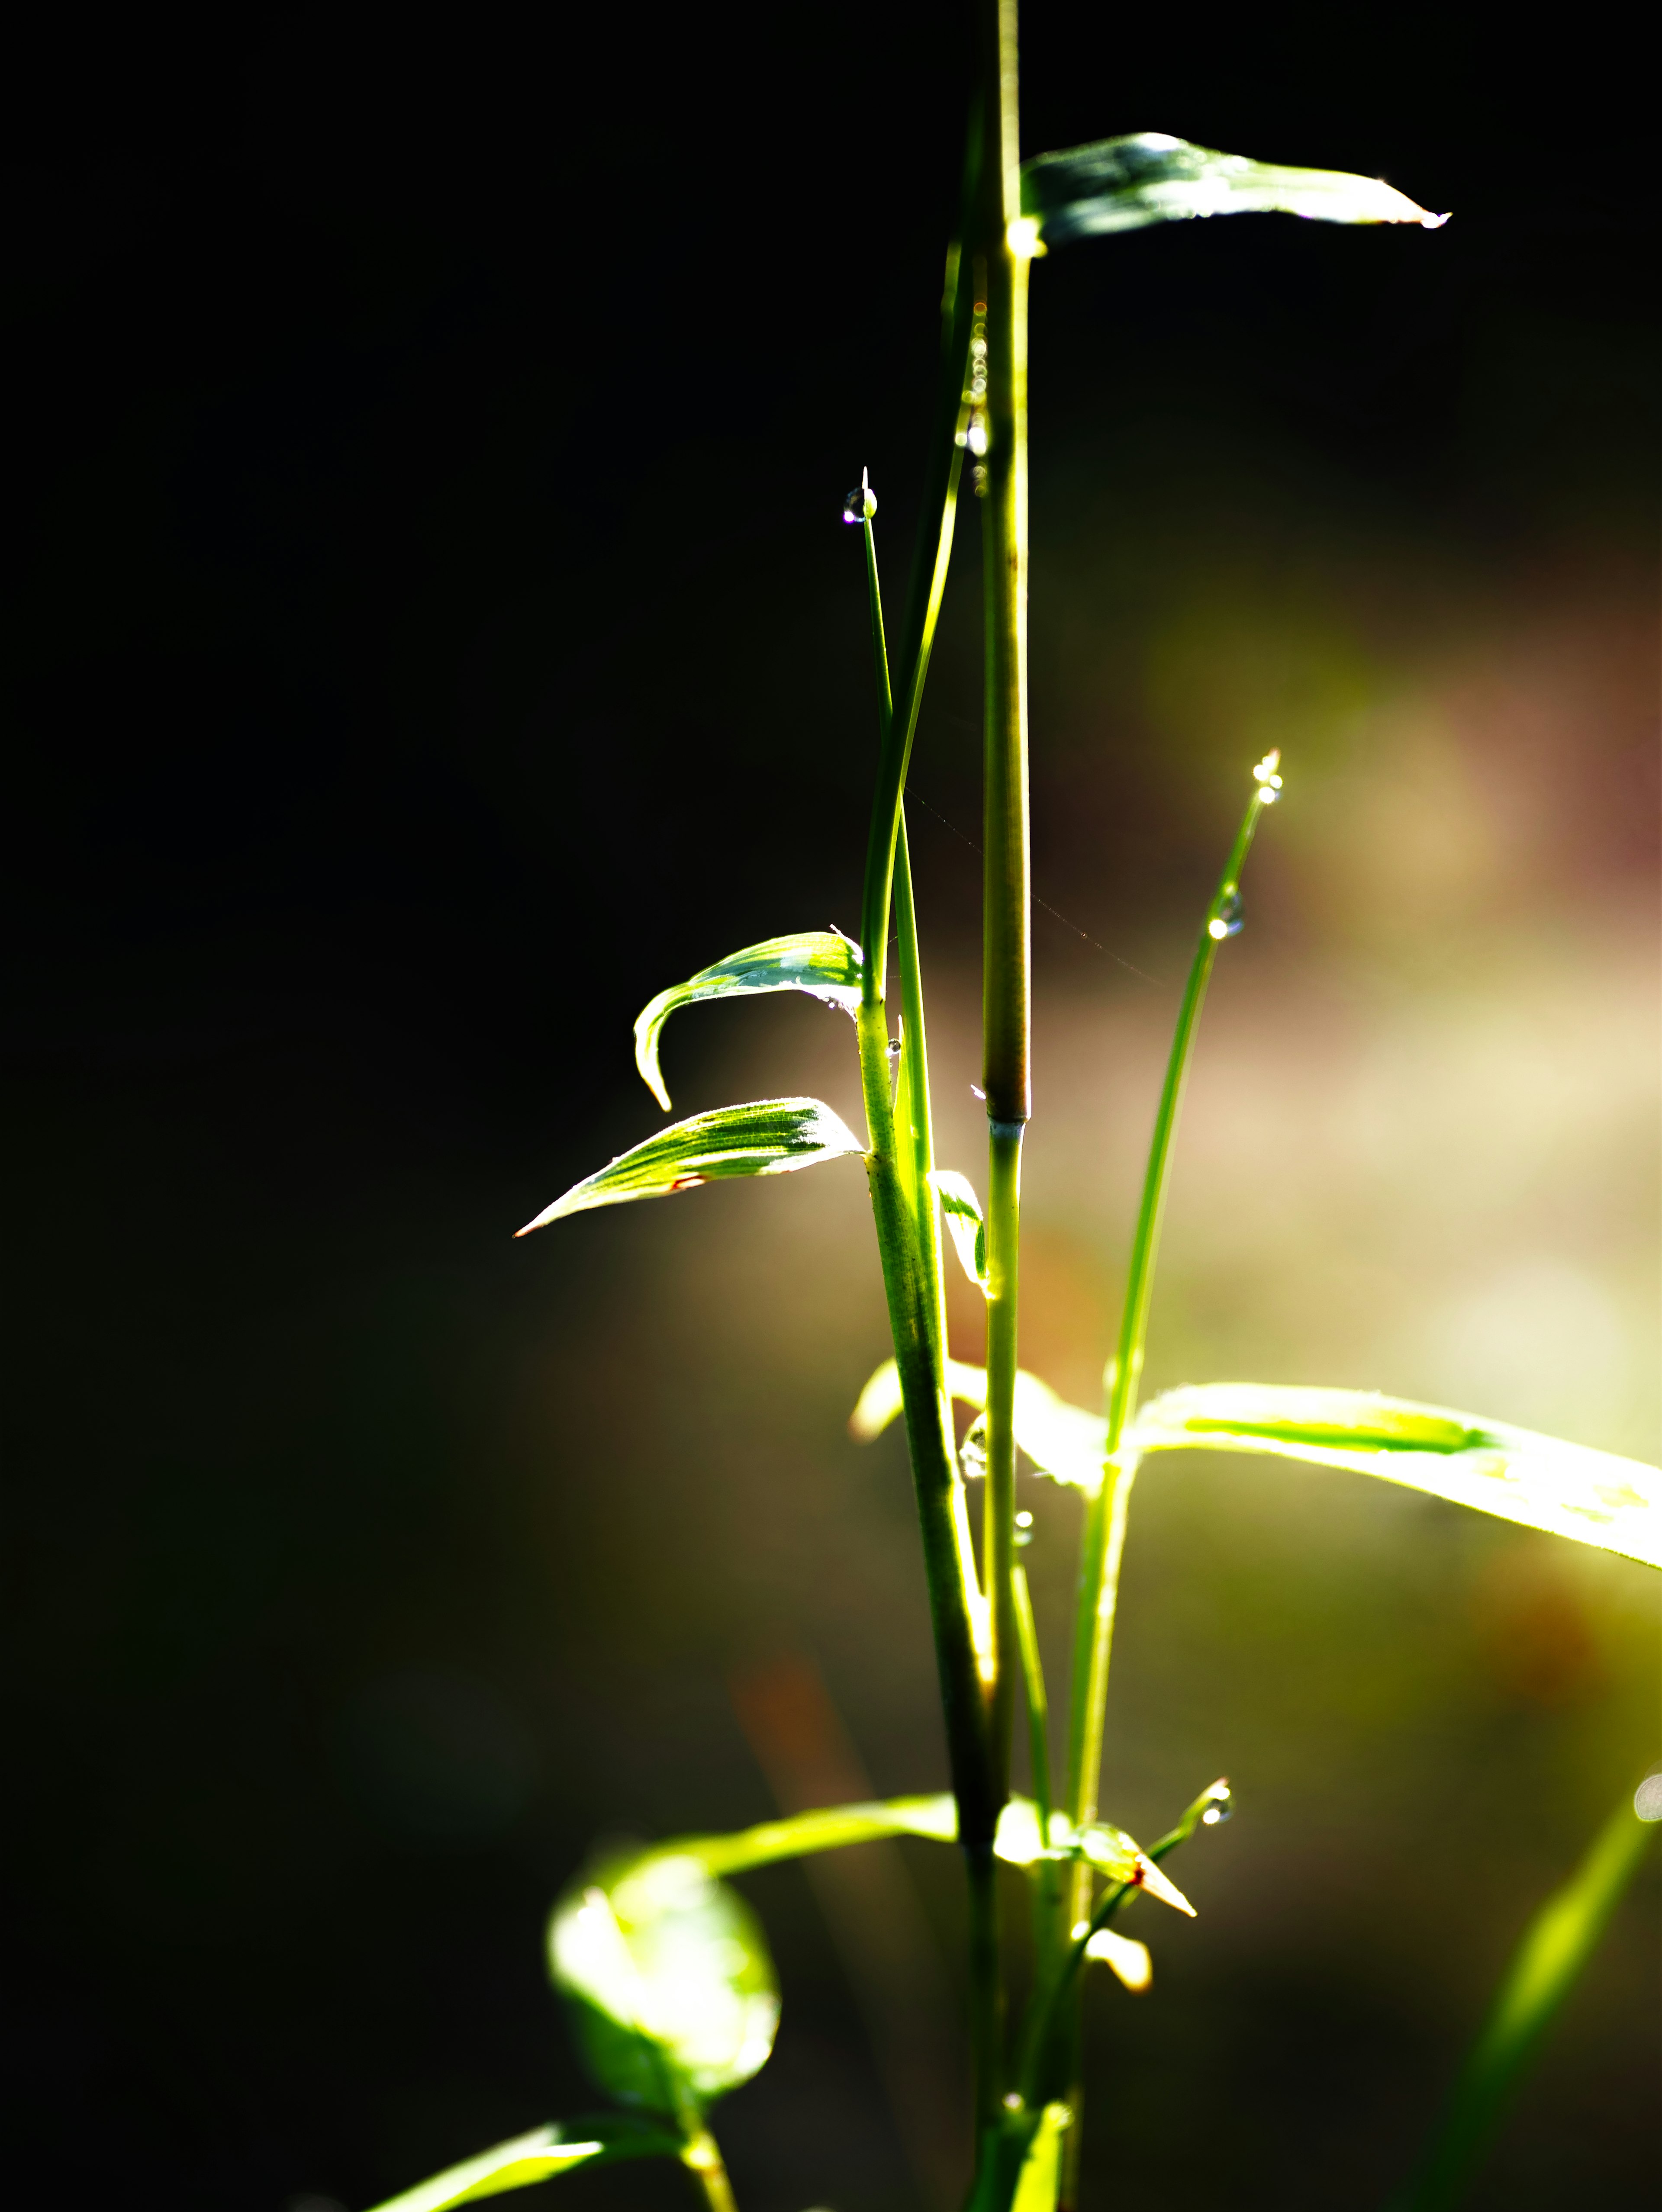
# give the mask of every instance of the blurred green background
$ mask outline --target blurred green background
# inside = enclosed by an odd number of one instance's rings
[[[388,43],[320,15],[88,48],[64,30],[21,64],[19,216],[7,342],[24,397],[14,458],[6,644],[9,1443],[4,1675],[8,2157],[31,2203],[310,2212],[355,2208],[591,2095],[568,2049],[539,1963],[553,1891],[597,1836],[740,1825],[819,1781],[939,1787],[945,1777],[904,1454],[858,1449],[847,1413],[886,1336],[868,1206],[854,1164],[590,1218],[515,1245],[508,1232],[659,1118],[629,1055],[629,1022],[651,993],[735,946],[787,928],[854,927],[875,731],[848,483],[869,465],[892,597],[898,597],[925,420],[965,56],[951,9],[452,27]],[[1155,126],[1269,158],[1378,171],[1455,221],[1434,236],[1346,233],[1269,218],[1079,246],[1035,271],[1033,703],[1038,1114],[1028,1149],[1023,1363],[1091,1403],[1115,1318],[1141,1158],[1195,923],[1258,755],[1285,751],[1287,803],[1265,821],[1243,935],[1224,948],[1179,1142],[1149,1386],[1229,1376],[1369,1384],[1560,1431],[1643,1458],[1658,1451],[1654,325],[1639,275],[1651,216],[1621,71],[1591,31],[1525,50],[1495,15],[1393,17],[1388,39],[1336,53],[1329,18],[1130,28],[1064,8],[1026,10],[1026,143]],[[1379,2205],[1410,2163],[1523,1921],[1659,1748],[1659,1585],[1654,1576],[1360,1479],[1263,1462],[1167,1462],[1144,1476],[1133,1511],[1105,1781],[1107,1809],[1146,1838],[1218,1773],[1239,1817],[1184,1854],[1192,1925],[1139,1905],[1153,1993],[1093,1995],[1087,2203]],[[950,2200],[957,1877],[949,1853],[776,1869],[747,1884],[773,1935],[786,1990],[773,2063],[721,2109],[745,2212],[928,2209]],[[1634,2192],[1655,2172],[1659,2031],[1654,1863],[1602,1948],[1471,2200],[1553,2208]],[[977,598],[969,521],[916,757],[912,833],[943,1154],[977,1178]],[[857,1112],[852,1033],[839,1014],[780,999],[680,1018],[665,1047],[674,1102],[810,1091]],[[1030,1561],[1055,1687],[1070,1583],[1075,1504],[1029,1484]],[[685,2202],[679,2176],[630,2166],[557,2185],[574,2210]],[[954,1349],[973,1357],[977,1302],[954,1294]]]

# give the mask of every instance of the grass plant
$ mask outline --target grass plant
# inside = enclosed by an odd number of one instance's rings
[[[1152,1454],[1197,1449],[1296,1457],[1407,1485],[1531,1527],[1662,1565],[1662,1503],[1655,1470],[1479,1416],[1349,1390],[1221,1381],[1140,1403],[1139,1389],[1176,1130],[1213,966],[1241,922],[1241,881],[1255,836],[1283,792],[1276,751],[1243,774],[1245,812],[1201,922],[1148,1150],[1124,1301],[1099,1411],[1069,1407],[1019,1365],[1021,1162],[1031,1112],[1026,330],[1033,263],[1061,245],[1169,221],[1268,210],[1346,223],[1441,223],[1378,179],[1267,166],[1149,132],[1020,161],[1015,0],[978,0],[979,86],[967,127],[959,228],[947,255],[940,385],[916,550],[893,653],[880,589],[875,495],[863,475],[843,513],[861,541],[868,596],[879,745],[858,943],[830,933],[793,933],[746,948],[659,994],[636,1026],[639,1072],[667,1111],[659,1044],[672,1014],[709,1000],[789,990],[813,994],[853,1018],[867,1128],[861,1137],[814,1098],[752,1101],[674,1123],[576,1184],[526,1226],[735,1176],[780,1175],[854,1154],[864,1160],[894,1348],[854,1411],[862,1438],[903,1418],[910,1451],[951,1777],[949,1793],[822,1808],[727,1836],[691,1836],[590,1863],[555,1905],[549,1961],[585,2059],[613,2108],[518,2138],[399,2196],[381,2212],[436,2212],[594,2163],[643,2157],[678,2160],[712,2212],[734,2203],[708,2117],[715,2101],[766,2063],[779,2000],[762,1929],[727,1877],[770,1861],[902,1834],[957,1847],[967,1880],[970,2212],[1047,2212],[1077,2203],[1083,2118],[1081,1986],[1099,1961],[1135,1989],[1147,1984],[1149,1954],[1111,1924],[1138,1889],[1188,1912],[1166,1862],[1196,1834],[1229,1817],[1229,1785],[1213,1781],[1146,1850],[1102,1814],[1102,1744],[1117,1588],[1136,1474]],[[966,475],[980,521],[985,652],[983,1079],[989,1130],[984,1209],[969,1178],[937,1163],[904,793]],[[1525,1937],[1453,2100],[1412,2205],[1452,2205],[1502,2101],[1637,1864],[1647,1832],[1626,1802]],[[1015,1478],[1020,1459],[1081,1495],[1081,1549],[1070,1679],[1053,1718],[1020,1547]],[[951,1357],[944,1287],[948,1245],[985,1300],[985,1350],[979,1364]],[[1032,1969],[1016,1984],[1004,1866],[1021,1869],[1032,1895]],[[1011,1745],[1019,1724],[1028,1745],[1033,1794],[1012,1794]]]

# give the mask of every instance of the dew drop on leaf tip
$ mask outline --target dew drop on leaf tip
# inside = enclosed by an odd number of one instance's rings
[[[1202,1824],[1208,1826],[1223,1824],[1231,1818],[1233,1811],[1233,1797],[1228,1784],[1220,1781],[1208,1794],[1211,1800],[1201,1815]]]
[[[868,471],[862,470],[861,483],[848,493],[844,501],[842,520],[846,526],[857,524],[874,516],[877,511],[878,502],[869,486]]]

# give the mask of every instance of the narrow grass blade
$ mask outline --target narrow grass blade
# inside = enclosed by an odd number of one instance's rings
[[[671,1103],[662,1077],[659,1056],[661,1035],[670,1015],[683,1006],[721,998],[787,991],[802,992],[853,1014],[860,1004],[861,957],[858,945],[835,931],[805,933],[777,938],[741,950],[655,996],[640,1013],[635,1025],[636,1060],[639,1073],[666,1112]]]
[[[1468,2183],[1525,2071],[1537,2054],[1551,2022],[1588,1962],[1656,1832],[1636,1818],[1631,1800],[1624,1796],[1567,1883],[1549,1897],[1528,1926],[1507,1969],[1482,2030],[1461,2073],[1422,2176],[1409,2195],[1398,2201],[1403,2212],[1446,2212],[1462,2200]]]
[[[580,1875],[557,1903],[548,1929],[549,1961],[553,1981],[567,2004],[585,2060],[597,2081],[622,2102],[682,2117],[753,2076],[770,2056],[779,2012],[777,1984],[764,1936],[749,1906],[689,1851],[648,1850],[603,1861]]]
[[[1221,1383],[1172,1391],[1141,1409],[1129,1439],[1142,1454],[1173,1449],[1208,1449],[1273,1455],[1361,1472],[1655,1566],[1662,1566],[1662,1472],[1647,1465],[1478,1416],[1358,1391],[1245,1383]]]
[[[715,1180],[786,1173],[840,1156],[863,1155],[864,1146],[831,1108],[816,1099],[797,1097],[753,1102],[704,1113],[663,1130],[578,1183],[515,1233],[522,1237],[569,1215],[597,1207],[671,1194]]]
[[[1310,219],[1351,224],[1412,223],[1435,229],[1449,218],[1428,212],[1380,179],[1354,174],[1266,164],[1190,143],[1162,133],[1145,131],[1038,155],[1022,166],[1022,209],[1045,247],[1166,222],[1236,213],[1280,211]]]
[[[438,2212],[556,2177],[577,2168],[640,2157],[680,2158],[683,2146],[676,2135],[633,2115],[606,2113],[537,2129],[465,2160],[375,2208],[375,2212]]]

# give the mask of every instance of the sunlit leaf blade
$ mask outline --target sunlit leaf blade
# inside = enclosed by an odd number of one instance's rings
[[[515,1233],[523,1237],[559,1218],[592,1208],[674,1194],[717,1179],[783,1174],[840,1156],[863,1153],[864,1146],[831,1109],[818,1100],[798,1097],[755,1102],[709,1111],[664,1129],[578,1183]]]
[[[1069,1486],[1093,1493],[1100,1485],[1106,1431],[1105,1419],[1067,1403],[1038,1378],[1022,1370],[1015,1379],[1014,1426],[1017,1442],[1038,1472]],[[859,1442],[872,1442],[901,1411],[901,1395],[896,1364],[890,1358],[875,1370],[862,1391],[849,1420],[850,1433]],[[947,1384],[953,1399],[983,1409],[987,1390],[983,1367],[950,1359],[947,1363]],[[976,1425],[970,1433],[971,1462]]]
[[[1062,2137],[1072,2119],[1071,2109],[1064,2104],[1054,2103],[1045,2106],[1023,2162],[1019,2180],[1011,2203],[1011,2212],[1054,2212],[1060,2188]]]
[[[986,1297],[990,1296],[987,1269],[985,1224],[978,1197],[969,1180],[953,1170],[935,1170],[931,1176],[941,1206],[942,1218],[965,1273]]]
[[[679,2157],[682,2145],[676,2136],[634,2115],[606,2113],[537,2129],[461,2162],[375,2208],[375,2212],[439,2212],[561,2175],[575,2168],[640,2157]]]
[[[1476,1416],[1360,1391],[1223,1382],[1169,1392],[1141,1411],[1131,1441],[1140,1451],[1194,1448],[1269,1454],[1363,1472],[1513,1521],[1662,1567],[1662,1474],[1653,1467]]]
[[[1053,247],[1082,237],[1128,230],[1162,222],[1245,212],[1279,211],[1312,219],[1355,224],[1409,222],[1436,228],[1448,217],[1429,213],[1381,180],[1348,173],[1271,165],[1194,145],[1161,132],[1133,134],[1037,156],[1022,166],[1021,201],[1024,216],[1036,222],[1044,245]]]
[[[790,990],[800,991],[853,1012],[858,1008],[861,989],[861,948],[839,933],[810,932],[777,938],[741,950],[653,998],[635,1024],[636,1058],[639,1073],[667,1112],[671,1105],[658,1059],[661,1031],[670,1014],[683,1006],[708,1000]]]
[[[601,1863],[572,1885],[555,1906],[548,1932],[551,1972],[573,2018],[582,2055],[597,2080],[624,2103],[679,2112],[688,2100],[700,2106],[754,2075],[770,2055],[779,2013],[777,1986],[764,1937],[747,1904],[689,1852],[672,1850],[637,1853]]]
[[[1635,1816],[1631,1802],[1625,1796],[1568,1882],[1549,1898],[1525,1929],[1497,1990],[1484,2025],[1460,2075],[1434,2146],[1416,2186],[1403,2203],[1403,2212],[1445,2212],[1464,2199],[1466,2184],[1525,2069],[1531,2063],[1554,2017],[1587,1963],[1655,1832]]]

